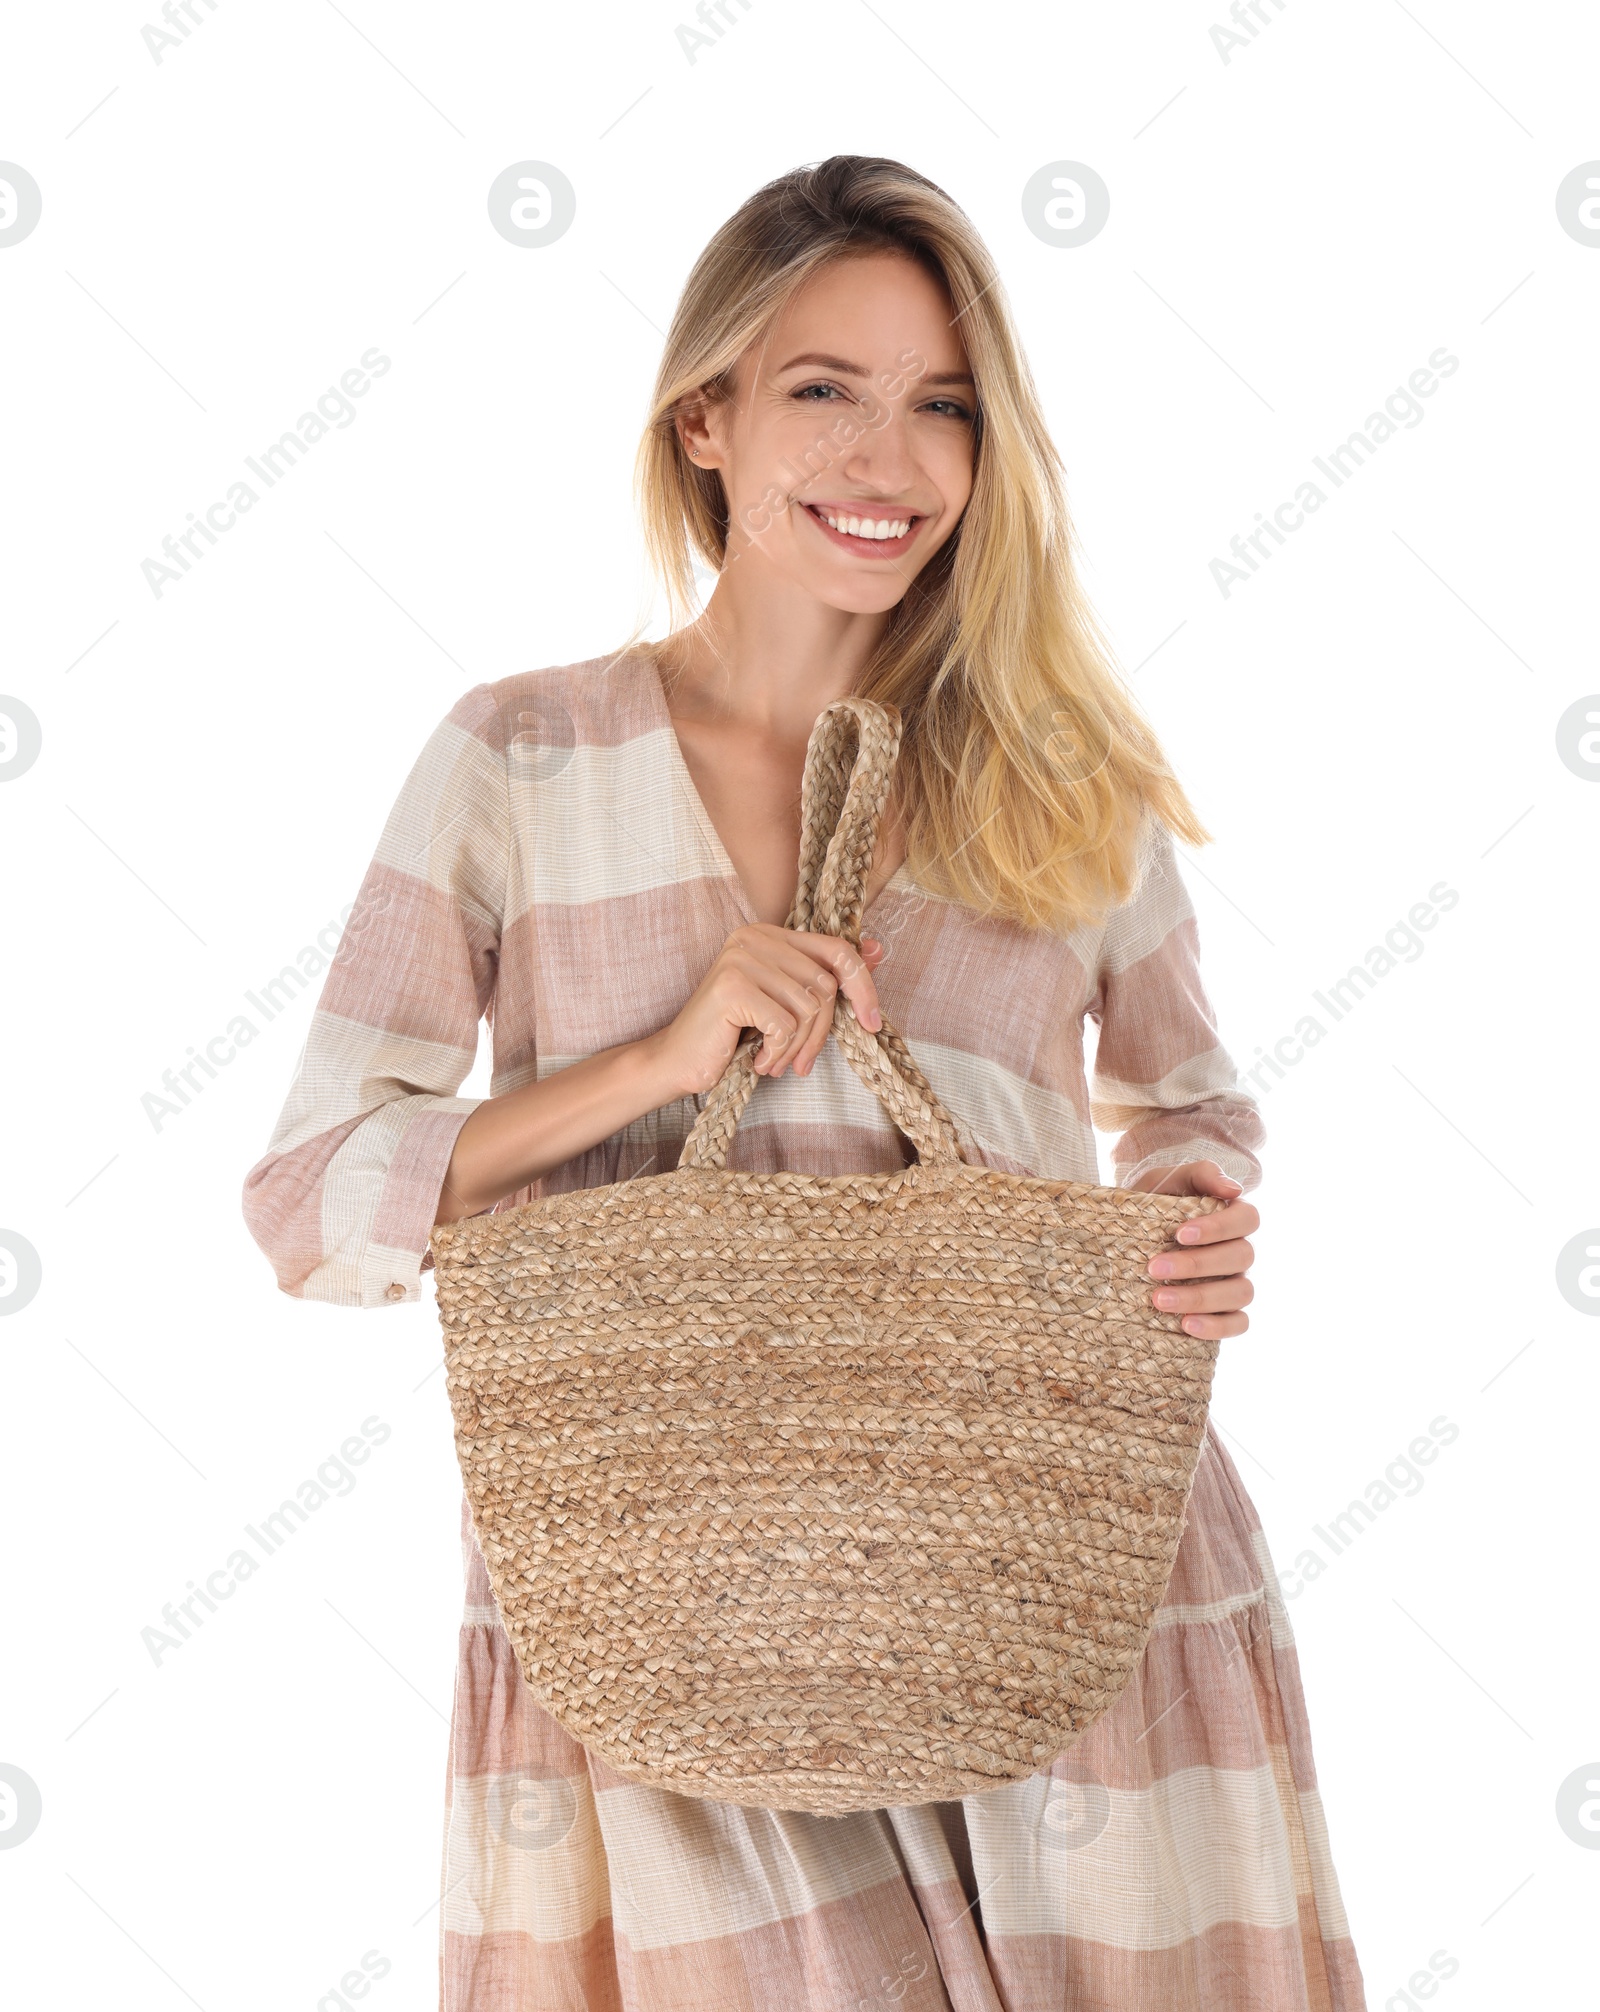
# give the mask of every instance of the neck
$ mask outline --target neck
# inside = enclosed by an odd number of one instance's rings
[[[727,563],[703,615],[657,648],[668,677],[671,709],[683,717],[716,717],[729,724],[744,724],[780,738],[805,740],[820,710],[854,689],[887,624],[887,613],[840,611],[782,580],[752,576],[752,564]]]

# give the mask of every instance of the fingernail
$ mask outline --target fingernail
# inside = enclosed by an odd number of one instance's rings
[[[1178,1295],[1176,1290],[1169,1289],[1156,1291],[1152,1296],[1153,1304],[1159,1308],[1170,1309],[1178,1304]]]
[[[865,950],[882,948],[880,940],[870,936],[863,936],[860,940],[862,949]]]
[[[869,1009],[864,1023],[870,1031],[880,1030],[882,1023],[881,1013],[874,1007]]]
[[[1200,1229],[1195,1224],[1184,1224],[1176,1232],[1177,1240],[1184,1242],[1194,1242],[1199,1240],[1201,1233]]]
[[[1172,1276],[1174,1268],[1171,1258],[1158,1256],[1150,1261],[1148,1268],[1150,1275],[1161,1277]]]

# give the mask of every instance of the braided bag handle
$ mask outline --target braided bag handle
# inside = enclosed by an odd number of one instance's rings
[[[849,696],[830,705],[819,716],[809,739],[802,790],[802,821],[798,886],[786,927],[839,936],[859,947],[865,884],[900,743],[901,723],[898,710]],[[842,992],[836,998],[832,1032],[848,1062],[926,1163],[959,1163],[962,1157],[955,1126],[900,1035],[885,1021],[875,1033],[864,1028]],[[723,1169],[730,1141],[757,1083],[753,1065],[760,1032],[747,1028],[686,1139],[678,1165]]]

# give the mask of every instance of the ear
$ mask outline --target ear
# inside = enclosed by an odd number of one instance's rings
[[[703,468],[721,467],[723,458],[708,421],[707,408],[703,401],[681,405],[676,413],[676,428],[683,451],[695,466]]]

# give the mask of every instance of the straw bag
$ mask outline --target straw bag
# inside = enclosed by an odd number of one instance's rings
[[[885,1175],[726,1172],[726,1147],[755,1085],[751,1029],[704,1105],[674,1170],[438,1226],[431,1242],[458,1454],[480,1549],[521,1670],[536,1699],[579,1741],[618,1772],[689,1796],[824,1813],[959,1797],[1026,1777],[1052,1761],[1114,1701],[1138,1663],[1172,1567],[1206,1419],[1216,1348],[1151,1306],[1146,1265],[1181,1223],[1218,1202],[1013,1175],[964,1162],[958,1131],[898,1035],[864,1030],[841,993],[832,1030],[851,1065],[918,1150],[919,1162]],[[819,716],[805,768],[799,889],[789,926],[859,939],[862,890],[899,740],[898,715],[849,698]]]

